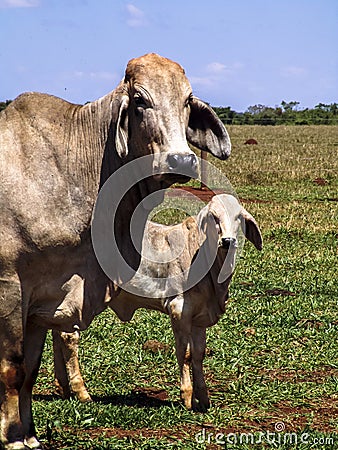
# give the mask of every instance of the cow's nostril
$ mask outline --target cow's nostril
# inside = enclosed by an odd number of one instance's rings
[[[192,154],[185,155],[175,154],[170,154],[167,158],[169,169],[174,170],[181,170],[185,172],[188,171],[190,175],[190,171],[197,172],[198,166],[198,161],[196,155]]]
[[[170,169],[177,169],[182,163],[182,156],[181,156],[177,154],[172,154],[174,155],[169,155],[167,159],[168,160],[168,164]]]
[[[186,166],[190,168],[195,169],[197,168],[197,159],[195,155],[188,155],[184,157],[184,161]]]

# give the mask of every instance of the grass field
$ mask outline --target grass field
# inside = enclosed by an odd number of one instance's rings
[[[260,254],[250,244],[246,244],[231,287],[229,304],[226,313],[217,325],[208,330],[207,353],[204,366],[213,407],[205,415],[185,410],[179,401],[178,370],[174,352],[174,343],[168,317],[154,312],[138,311],[131,323],[123,324],[109,311],[102,314],[82,336],[80,354],[84,377],[95,402],[81,405],[77,400],[63,401],[54,392],[51,340],[49,335],[35,392],[34,413],[39,435],[49,449],[217,449],[338,449],[338,351],[337,264],[338,138],[337,127],[314,126],[284,127],[233,126],[228,128],[233,144],[232,157],[227,163],[208,158],[226,174],[245,206],[260,224],[264,240],[264,249]],[[159,351],[147,350],[144,344],[149,340],[159,341]],[[243,145],[248,138],[255,138],[259,145]]]

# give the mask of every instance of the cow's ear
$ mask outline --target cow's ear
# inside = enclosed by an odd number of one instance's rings
[[[242,229],[245,236],[249,241],[253,243],[255,247],[259,250],[262,250],[262,236],[259,227],[257,223],[251,214],[247,212],[243,207],[242,209],[241,215],[242,219]]]
[[[211,107],[193,95],[190,100],[190,114],[187,132],[187,140],[194,146],[200,149],[208,152],[221,159],[226,159],[230,156],[231,148],[231,143],[228,133],[223,124]]]
[[[123,94],[117,101],[115,104],[117,111],[116,115],[117,115],[115,135],[115,144],[116,150],[119,156],[123,159],[128,153],[128,117],[129,95]]]

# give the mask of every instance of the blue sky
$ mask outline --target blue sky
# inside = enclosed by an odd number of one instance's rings
[[[229,106],[238,111],[245,111],[248,106],[260,103],[271,106],[279,105],[281,101],[299,101],[302,107],[312,107],[321,102],[327,103],[338,102],[338,56],[338,0],[212,0],[206,1],[172,0],[0,0],[0,101],[13,98],[25,91],[37,91],[50,93],[76,103],[82,103],[101,97],[113,89],[123,76],[128,59],[150,52],[155,52],[179,62],[184,67],[193,87],[194,93],[214,106]]]

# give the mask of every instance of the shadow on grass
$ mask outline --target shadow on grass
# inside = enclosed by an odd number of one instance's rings
[[[167,395],[165,391],[158,391],[141,389],[130,392],[132,393],[121,395],[117,394],[115,395],[97,396],[93,395],[92,399],[94,403],[98,403],[119,406],[134,406],[142,408],[149,407],[159,408],[165,406],[175,407],[181,404],[176,401],[172,401],[168,400]],[[62,399],[58,394],[36,394],[32,398],[37,401],[44,401],[49,402]]]

